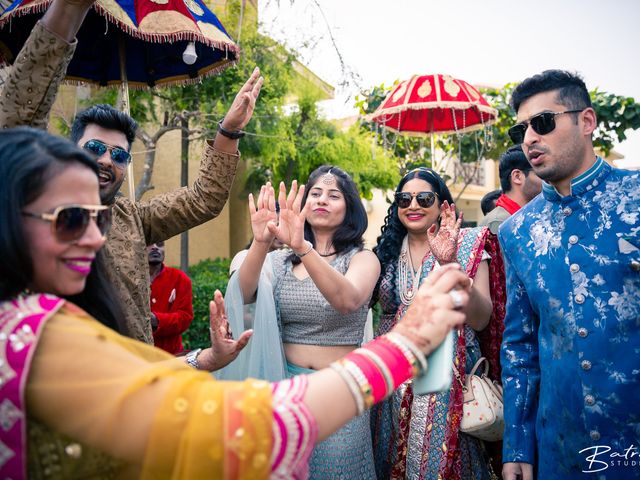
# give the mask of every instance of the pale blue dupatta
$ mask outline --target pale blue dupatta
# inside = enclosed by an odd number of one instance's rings
[[[253,328],[254,332],[250,341],[236,359],[224,368],[214,373],[215,378],[222,380],[243,380],[250,377],[275,382],[286,379],[286,362],[277,320],[275,302],[273,292],[273,280],[274,274],[270,255],[268,255],[261,271],[258,286],[254,312],[251,311],[250,305],[244,305],[237,272],[233,273],[229,281],[225,297],[225,308],[234,337],[237,338],[245,329]]]

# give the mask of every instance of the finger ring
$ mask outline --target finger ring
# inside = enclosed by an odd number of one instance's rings
[[[462,309],[463,305],[463,299],[461,293],[457,290],[452,290],[448,292],[448,293],[451,298],[453,304],[453,308],[456,310]]]

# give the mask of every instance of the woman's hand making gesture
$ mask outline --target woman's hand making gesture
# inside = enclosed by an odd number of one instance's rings
[[[249,207],[252,230],[254,241],[261,243],[266,243],[270,245],[273,241],[275,236],[268,228],[268,224],[277,225],[278,218],[276,211],[274,189],[269,181],[267,184],[262,186],[256,204],[254,200],[253,194],[249,193]]]
[[[307,242],[304,237],[304,226],[309,207],[307,203],[304,208],[301,207],[305,189],[304,184],[298,188],[297,180],[293,180],[289,193],[287,194],[284,182],[280,182],[278,199],[280,207],[280,211],[279,220],[277,226],[274,222],[268,223],[268,228],[272,235],[277,236],[279,240],[290,247],[294,252],[299,253],[306,251],[308,249]]]
[[[462,212],[459,218],[456,218],[456,212],[454,204],[449,205],[446,199],[441,206],[440,226],[434,223],[427,231],[427,242],[432,253],[440,265],[456,262],[457,256],[457,246],[462,220]]]

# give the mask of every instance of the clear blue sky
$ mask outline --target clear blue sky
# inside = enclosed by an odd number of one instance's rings
[[[413,74],[447,73],[471,83],[498,86],[521,79],[549,68],[562,68],[581,73],[590,89],[594,87],[620,95],[631,96],[640,102],[640,0],[539,0],[535,2],[511,0],[390,0],[386,1],[372,0],[258,0],[263,32],[300,50],[304,63],[323,79],[334,85],[344,79],[338,58],[329,36],[328,24],[345,64],[360,77],[359,84],[363,88],[407,78]],[[337,91],[337,99],[324,106],[327,115],[333,117],[353,114],[351,98],[359,91],[353,83],[348,88]],[[615,149],[640,166],[640,132],[633,132],[629,140]],[[306,40],[313,41],[309,48],[300,48]]]

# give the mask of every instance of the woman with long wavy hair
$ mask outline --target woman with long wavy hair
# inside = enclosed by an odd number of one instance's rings
[[[434,170],[422,167],[411,171],[402,178],[396,189],[393,202],[389,208],[375,251],[381,263],[382,272],[376,292],[382,311],[377,336],[385,334],[404,316],[421,282],[432,269],[450,262],[459,262],[473,281],[464,329],[458,334],[452,365],[461,379],[471,368],[481,355],[477,334],[488,325],[492,312],[488,261],[489,257],[485,250],[487,230],[483,228],[460,229],[462,218],[457,218],[451,195],[442,178]],[[465,479],[483,479],[489,477],[489,464],[482,441],[459,432],[462,396],[460,383],[454,378],[450,391],[425,395],[414,394],[411,382],[403,386],[389,399],[372,411],[372,430],[378,478]]]

